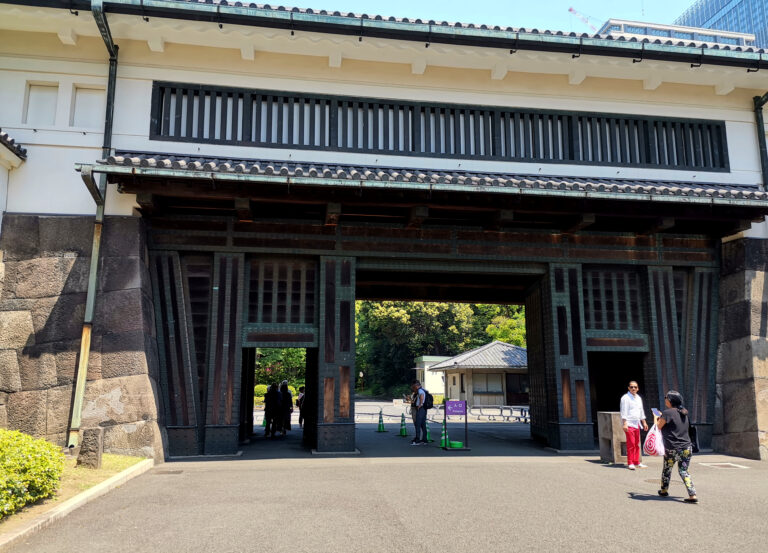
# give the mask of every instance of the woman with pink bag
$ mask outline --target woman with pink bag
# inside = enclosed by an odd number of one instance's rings
[[[689,434],[689,425],[688,410],[683,407],[683,397],[678,391],[670,390],[665,397],[665,404],[666,408],[658,419],[656,424],[661,431],[664,443],[665,449],[661,479],[661,488],[657,493],[663,497],[667,497],[671,474],[674,464],[678,463],[678,471],[688,492],[689,497],[683,501],[690,503],[697,503],[698,501],[693,483],[688,471],[692,454],[692,445]]]

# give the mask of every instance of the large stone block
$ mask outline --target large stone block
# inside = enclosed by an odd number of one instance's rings
[[[744,301],[750,300],[751,296],[751,278],[755,275],[754,271],[744,271],[737,273],[728,275],[721,278],[719,291],[720,305],[721,307]]]
[[[19,365],[16,350],[0,350],[0,392],[16,392],[20,390],[22,385]]]
[[[78,255],[89,256],[92,248],[94,221],[94,217],[84,216],[40,216],[39,221],[40,249],[41,256],[61,256],[74,254]]]
[[[746,270],[768,271],[768,240],[752,238],[745,239],[744,260],[744,266]]]
[[[110,257],[102,258],[101,265],[100,285],[102,290],[106,292],[118,290],[122,290],[138,288],[142,288],[143,263],[139,256],[129,256],[127,257]]]
[[[764,378],[757,378],[755,381],[755,388],[757,419],[757,426],[759,431],[768,432],[768,379]]]
[[[721,308],[719,314],[719,342],[725,342],[751,335],[751,324],[752,306],[750,301],[744,301],[729,305]]]
[[[724,433],[723,426],[724,428],[723,419],[724,415],[723,411],[722,390],[722,385],[716,383],[715,390],[714,416],[713,433],[714,435],[718,435]]]
[[[110,378],[142,374],[148,374],[149,370],[147,359],[148,338],[143,331],[131,331],[133,332],[113,333],[102,335],[102,378]]]
[[[768,378],[768,338],[753,337],[751,341],[752,359],[752,375],[757,378]]]
[[[753,343],[754,339],[750,335],[718,344],[716,381],[722,383],[736,380],[740,381],[749,378],[753,377]]]
[[[46,434],[46,414],[47,390],[41,390],[39,391],[24,391],[8,394],[7,412],[8,424],[8,428],[21,431],[40,438]]]
[[[726,434],[733,433],[754,432],[758,431],[757,424],[756,401],[754,380],[749,379],[741,381],[735,381],[722,384],[723,418],[723,430]]]
[[[164,462],[163,444],[160,430],[156,421],[150,420],[148,421],[139,421],[135,423],[110,426],[104,428],[104,451],[109,453],[152,458],[157,462]]]
[[[53,297],[68,293],[85,292],[87,288],[88,268],[87,258],[45,257],[16,262],[12,265],[12,274],[15,281],[14,296],[19,299],[32,298]],[[10,291],[10,282],[6,284],[6,289]]]
[[[107,426],[116,424],[131,423],[143,420],[157,420],[157,399],[151,380],[145,375],[123,377],[97,380],[87,384],[84,405],[82,414],[83,426]]]
[[[96,315],[94,321],[94,332],[103,336],[110,333],[120,333],[134,331],[140,331],[144,329],[144,313],[145,301],[141,289],[132,289],[101,293],[96,299]]]
[[[144,254],[145,240],[145,228],[142,220],[138,217],[124,217],[113,216],[105,218],[103,230],[101,252],[102,250],[102,257],[114,257],[133,256],[142,257]]]
[[[713,436],[712,446],[714,451],[752,459],[760,459],[760,443],[757,431],[752,432],[747,432],[724,434]]]
[[[28,311],[0,311],[0,346],[5,349],[18,349],[35,344],[35,333],[32,313]]]
[[[37,300],[32,315],[36,339],[36,343],[58,342],[79,339],[82,333],[85,311],[86,294],[68,294],[52,298],[44,298]]]
[[[46,434],[53,434],[66,432],[68,428],[73,399],[73,385],[54,387],[47,391],[46,402]]]
[[[2,231],[0,234],[0,248],[4,253],[4,259],[7,261],[24,260],[40,256],[39,227],[39,217],[30,215],[8,214],[4,214],[2,222]]]
[[[736,273],[740,273],[744,271],[746,266],[746,242],[744,238],[727,242],[722,245],[721,252],[721,276],[724,277]]]
[[[57,385],[58,383],[56,364],[56,358],[51,345],[36,345],[24,349],[19,355],[21,384],[23,390],[33,390],[46,389]]]

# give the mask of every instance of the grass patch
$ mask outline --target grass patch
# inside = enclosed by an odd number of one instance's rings
[[[16,513],[0,520],[0,533],[11,531],[69,499],[104,481],[143,460],[144,458],[110,454],[104,453],[102,457],[102,469],[92,469],[76,466],[76,458],[66,458],[63,473],[55,496],[26,506]]]

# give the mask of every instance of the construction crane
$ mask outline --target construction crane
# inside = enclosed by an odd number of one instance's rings
[[[591,18],[579,12],[572,7],[569,7],[568,11],[573,15],[579,18],[584,24],[588,25],[593,32],[597,33],[597,29],[590,21]]]

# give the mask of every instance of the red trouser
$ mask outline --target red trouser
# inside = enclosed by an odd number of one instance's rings
[[[640,464],[640,432],[639,428],[628,427],[625,431],[627,443],[626,445],[627,453],[627,465],[636,465]]]

